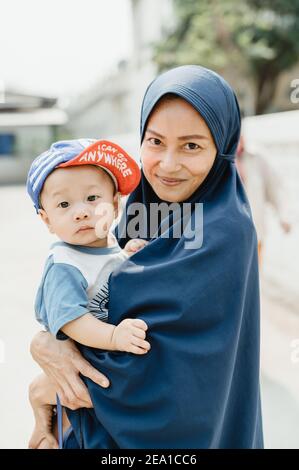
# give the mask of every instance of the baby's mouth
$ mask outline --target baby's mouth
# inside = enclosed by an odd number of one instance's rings
[[[87,230],[92,230],[95,228],[87,225],[84,225],[80,227],[77,231],[77,233],[82,232],[89,231]]]

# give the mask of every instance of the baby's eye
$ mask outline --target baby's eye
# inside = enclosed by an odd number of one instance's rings
[[[184,145],[184,147],[185,149],[190,150],[196,150],[202,147],[199,146],[199,145],[193,142],[190,142]]]
[[[95,195],[91,195],[89,196],[88,196],[87,200],[91,202],[96,200],[101,196]]]
[[[60,203],[59,202],[58,207],[64,208],[67,208],[69,205],[70,204],[66,201],[64,201]]]
[[[162,143],[160,139],[156,138],[149,138],[148,140],[150,144],[157,146],[161,144]]]

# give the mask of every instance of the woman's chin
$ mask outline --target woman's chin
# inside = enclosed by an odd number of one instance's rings
[[[190,192],[182,191],[178,190],[178,187],[168,188],[161,187],[161,185],[157,185],[153,186],[154,191],[159,198],[163,201],[171,203],[177,203],[182,202],[187,199],[191,194],[188,193]]]

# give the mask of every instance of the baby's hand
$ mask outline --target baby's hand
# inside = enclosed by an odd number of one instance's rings
[[[144,246],[148,244],[149,243],[145,240],[141,239],[133,239],[129,241],[128,241],[125,246],[124,248],[125,252],[129,255],[131,255],[137,252],[143,248]]]
[[[146,333],[145,333],[148,328],[146,323],[142,320],[138,319],[124,319],[120,324],[115,327],[112,337],[113,350],[130,352],[135,354],[139,354],[141,355],[147,353],[150,349],[150,345],[146,340],[145,342]]]

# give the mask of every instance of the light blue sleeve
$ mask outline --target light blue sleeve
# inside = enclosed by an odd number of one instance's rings
[[[51,333],[59,339],[63,339],[66,337],[60,330],[65,324],[89,312],[87,307],[89,301],[86,290],[87,288],[87,282],[83,275],[76,267],[62,263],[55,263],[49,269],[44,280],[42,296],[43,306],[46,314],[48,327]]]

